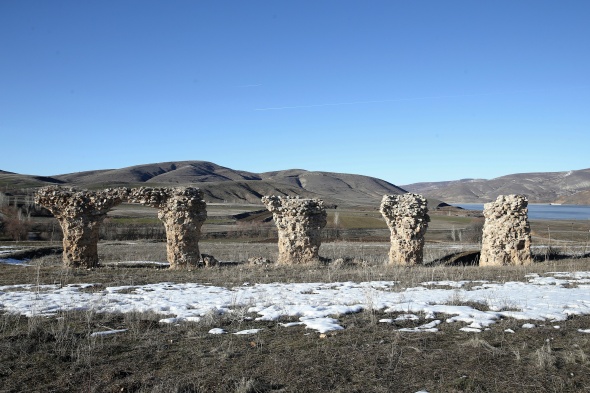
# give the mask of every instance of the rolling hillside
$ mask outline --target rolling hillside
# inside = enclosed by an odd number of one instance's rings
[[[258,173],[232,169],[205,161],[178,161],[131,166],[124,168],[88,171],[57,175],[49,177],[18,174],[0,170],[0,191],[7,191],[41,187],[45,185],[56,184],[86,188],[154,186],[191,185],[203,189],[207,202],[239,202],[258,203],[262,195],[298,195],[302,197],[316,197],[324,199],[328,204],[377,205],[384,194],[399,194],[407,191],[422,194],[428,197],[432,209],[442,201],[473,203],[489,202],[502,194],[524,194],[534,203],[590,204],[590,168],[563,172],[527,173],[508,175],[489,180],[483,179],[465,179],[450,181],[415,183],[399,187],[383,180],[367,176],[295,169]]]
[[[423,194],[427,196],[451,202],[476,203],[487,202],[495,199],[498,195],[515,194],[525,194],[531,202],[544,203],[549,203],[553,202],[579,204],[590,204],[590,169],[583,169],[562,172],[526,173],[508,175],[489,180],[481,179],[461,179],[463,180],[411,184],[402,186],[405,190]]]
[[[241,202],[258,203],[263,195],[285,195],[321,198],[329,204],[372,205],[378,204],[384,194],[400,194],[406,191],[386,181],[366,176],[325,172],[312,172],[299,169],[269,172],[258,174],[245,171],[236,170],[205,161],[181,161],[140,165],[117,169],[89,171],[58,175],[50,177],[41,177],[0,172],[0,182],[5,177],[4,189],[17,184],[19,188],[38,187],[51,184],[59,184],[87,188],[94,188],[124,186],[130,187],[145,186],[193,185],[202,189],[208,202]],[[437,204],[441,201],[432,201]]]

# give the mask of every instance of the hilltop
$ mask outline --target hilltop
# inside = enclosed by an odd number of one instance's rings
[[[229,168],[205,161],[176,161],[132,166],[118,169],[109,169],[78,172],[47,177],[15,174],[10,172],[0,171],[0,190],[11,188],[31,188],[54,184],[84,188],[125,187],[145,186],[150,187],[180,185],[198,187],[204,191],[207,202],[258,203],[263,195],[284,195],[321,198],[329,204],[374,205],[379,202],[384,194],[397,194],[406,193],[404,189],[380,179],[361,175],[295,169],[256,173]]]
[[[131,187],[145,186],[152,187],[177,185],[198,187],[204,191],[206,202],[258,203],[263,195],[285,195],[322,198],[329,204],[362,205],[377,205],[384,194],[401,194],[407,192],[419,193],[429,198],[429,205],[433,208],[443,201],[462,203],[481,203],[494,200],[498,195],[525,194],[532,203],[590,204],[590,168],[586,169],[558,172],[544,172],[512,174],[492,179],[468,179],[434,182],[424,182],[398,186],[381,179],[362,175],[298,169],[291,169],[257,173],[225,167],[211,162],[195,161],[178,161],[137,165],[123,168],[95,170],[48,176],[26,175],[0,170],[0,191],[20,190],[54,184],[84,188]]]
[[[527,196],[530,202],[542,203],[585,204],[590,205],[590,169],[584,169],[560,172],[546,172],[511,174],[489,180],[483,179],[465,179],[450,181],[416,183],[401,186],[406,190],[430,197],[452,202],[475,203],[480,203],[492,201],[499,195],[514,194],[523,194]]]

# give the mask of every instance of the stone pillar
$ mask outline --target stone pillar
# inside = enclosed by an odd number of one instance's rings
[[[132,189],[129,198],[130,202],[139,203],[159,209],[158,216],[165,226],[167,241],[167,257],[171,269],[186,269],[198,266],[201,258],[198,243],[201,233],[201,227],[207,217],[206,204],[203,198],[203,192],[196,188],[150,188],[142,187],[137,189]]]
[[[485,220],[483,229],[481,254],[479,266],[527,265],[531,264],[532,260],[530,248],[531,244],[530,226],[528,220],[528,202],[525,196],[519,195],[509,195],[505,196],[499,195],[495,202],[484,204],[484,214]]]
[[[73,188],[61,188],[57,186],[48,186],[38,190],[35,196],[35,203],[44,206],[56,217],[60,224],[63,232],[63,262],[66,267],[80,267],[93,268],[98,266],[98,259],[97,246],[100,226],[109,210],[123,201],[128,193],[128,189],[123,188],[113,189],[107,189],[100,191],[77,190]]]
[[[411,265],[423,263],[423,258],[424,236],[428,226],[429,219],[426,199],[422,195],[408,193],[400,195],[384,195],[381,203],[380,210],[391,232],[390,239],[391,245],[389,255],[389,264]]]
[[[279,242],[278,240],[279,255],[277,263],[284,264],[296,264],[307,263],[319,260],[318,252],[321,245],[320,231],[327,224],[327,215],[321,199],[303,199],[288,197],[266,196],[261,199],[268,210],[273,213],[273,218],[278,229]]]

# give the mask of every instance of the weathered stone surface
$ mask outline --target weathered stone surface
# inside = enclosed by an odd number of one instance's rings
[[[485,221],[483,229],[481,254],[479,266],[527,265],[532,263],[530,247],[531,243],[530,226],[528,220],[528,202],[525,196],[519,195],[509,195],[505,196],[499,195],[495,202],[484,204],[484,213]]]
[[[390,240],[391,244],[389,255],[389,264],[395,264],[410,265],[423,263],[423,258],[424,236],[428,226],[429,219],[426,199],[420,195],[408,193],[400,195],[384,195],[381,203],[380,210],[391,232]]]
[[[201,258],[198,243],[201,232],[201,227],[207,216],[206,207],[202,191],[196,188],[152,188],[143,187],[132,190],[129,195],[129,202],[137,203],[158,208],[158,218],[164,223],[167,239],[167,257],[171,269],[183,269],[197,267]]]
[[[56,217],[60,224],[63,232],[63,257],[64,265],[71,267],[82,267],[92,268],[98,266],[97,246],[100,226],[108,211],[125,200],[129,192],[127,188],[108,189],[97,191],[79,190],[72,188],[63,188],[56,186],[50,186],[39,189],[35,196],[35,203],[44,206]]]
[[[273,213],[273,218],[278,230],[279,242],[278,240],[279,255],[277,263],[282,264],[296,264],[307,263],[319,260],[318,254],[321,243],[320,231],[327,224],[327,216],[322,200],[316,199],[303,199],[288,197],[266,196],[261,199],[269,211]]]

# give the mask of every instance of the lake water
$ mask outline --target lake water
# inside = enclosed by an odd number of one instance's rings
[[[528,215],[529,219],[550,220],[590,220],[590,206],[586,205],[560,205],[538,204],[528,204]],[[451,205],[471,210],[478,210],[483,211],[483,204],[471,203],[460,203]]]

